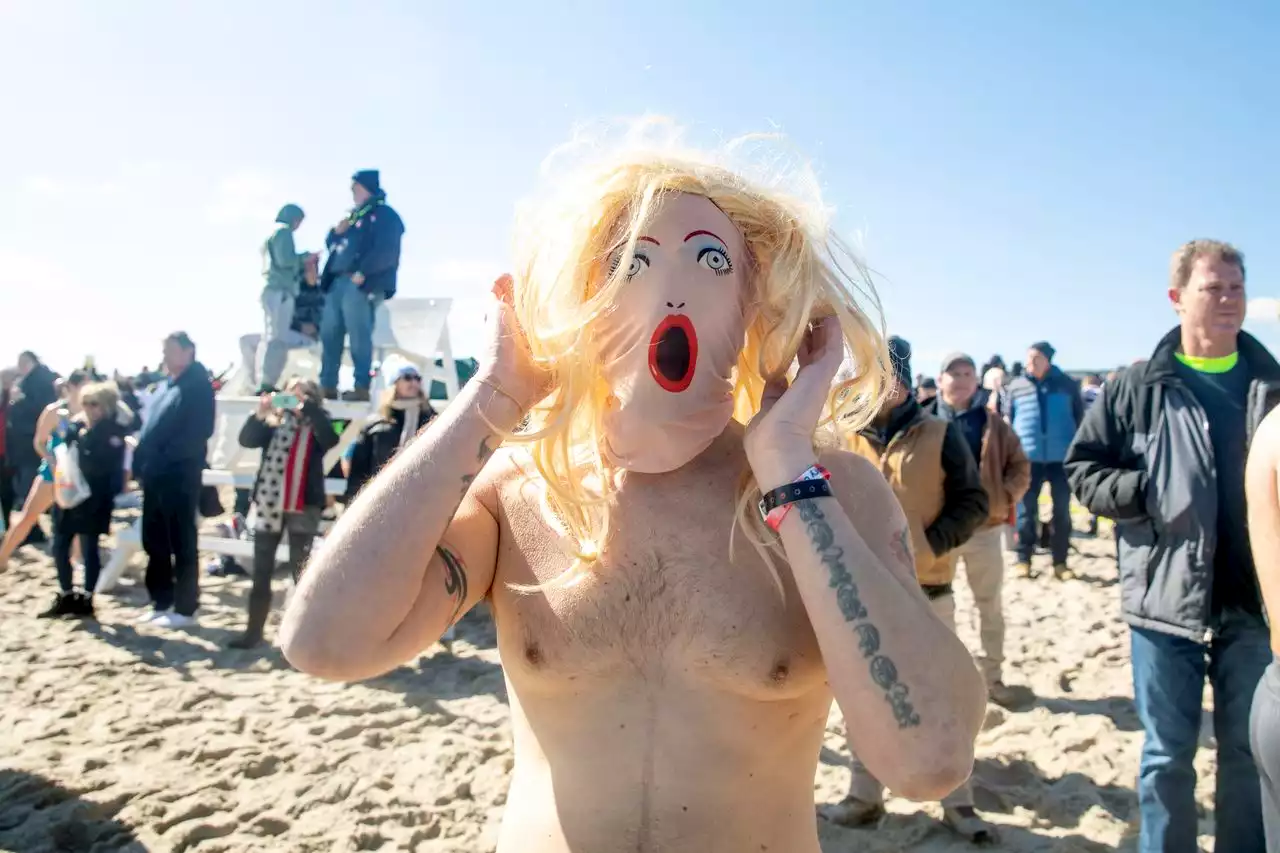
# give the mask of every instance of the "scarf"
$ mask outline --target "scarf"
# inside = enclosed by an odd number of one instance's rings
[[[416,435],[421,418],[421,401],[417,399],[396,399],[391,402],[391,409],[402,411],[404,415],[401,434],[398,444],[398,448],[403,448]]]
[[[283,529],[284,512],[301,512],[304,508],[306,482],[311,452],[312,428],[302,424],[295,412],[285,411],[281,423],[276,428],[264,453],[254,496],[257,507],[256,529],[272,533],[280,533]]]

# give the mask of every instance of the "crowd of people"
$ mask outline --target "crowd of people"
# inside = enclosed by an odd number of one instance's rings
[[[1073,497],[1089,514],[1089,533],[1101,517],[1114,520],[1122,616],[1131,628],[1134,696],[1145,737],[1138,777],[1142,851],[1192,851],[1196,846],[1195,770],[1204,680],[1213,684],[1217,754],[1216,849],[1257,852],[1280,844],[1275,785],[1280,784],[1280,675],[1264,673],[1280,643],[1265,621],[1266,604],[1280,608],[1280,503],[1275,492],[1280,455],[1280,363],[1242,328],[1245,302],[1244,255],[1225,242],[1194,240],[1174,253],[1168,293],[1179,322],[1145,360],[1104,377],[1071,378],[1046,340],[1030,344],[1021,364],[951,352],[932,376],[912,375],[912,346],[899,336],[888,338],[888,388],[878,408],[847,436],[847,454],[819,454],[795,428],[820,409],[832,384],[864,376],[869,350],[850,352],[833,319],[807,324],[791,386],[771,381],[746,434],[731,426],[730,371],[739,353],[710,349],[754,334],[731,309],[694,307],[695,319],[671,320],[693,275],[734,276],[733,258],[764,250],[739,232],[744,214],[724,188],[674,195],[617,254],[609,277],[623,327],[601,337],[621,347],[580,370],[603,366],[616,389],[598,418],[589,406],[558,409],[565,425],[582,415],[600,437],[599,462],[644,475],[635,486],[594,479],[593,505],[581,497],[584,480],[555,479],[569,446],[543,447],[534,455],[552,513],[571,535],[609,529],[610,541],[584,535],[571,557],[544,537],[544,506],[503,485],[530,471],[494,449],[548,399],[550,373],[535,363],[524,335],[537,324],[506,278],[495,284],[493,363],[436,419],[415,366],[397,368],[378,410],[341,458],[347,509],[330,535],[341,545],[310,556],[327,505],[325,454],[339,441],[324,401],[338,398],[338,367],[348,338],[356,384],[343,399],[368,402],[376,308],[394,294],[403,223],[385,201],[376,171],[353,176],[353,210],[328,233],[326,262],[293,244],[303,210],[285,204],[264,244],[263,334],[241,340],[261,401],[240,432],[240,444],[262,453],[255,484],[236,493],[236,525],[252,514],[255,543],[247,629],[232,645],[249,648],[263,642],[278,547],[287,537],[291,574],[307,593],[287,612],[282,646],[297,667],[330,678],[363,678],[415,656],[484,596],[503,622],[525,626],[514,688],[555,692],[540,674],[550,658],[571,671],[575,642],[606,658],[633,639],[596,637],[598,623],[580,616],[549,585],[564,571],[601,560],[600,541],[646,553],[628,531],[682,518],[687,560],[724,565],[718,546],[699,538],[725,521],[707,489],[732,489],[749,470],[760,490],[761,520],[792,567],[783,582],[814,629],[781,645],[822,651],[832,692],[846,714],[853,763],[849,795],[821,813],[841,825],[871,826],[883,816],[885,784],[916,799],[941,799],[945,824],[975,844],[997,841],[996,828],[978,813],[967,781],[979,715],[970,696],[1018,709],[1030,690],[1004,682],[1005,631],[1002,592],[1008,550],[1018,577],[1035,578],[1037,553],[1047,551],[1053,581],[1069,582]],[[197,525],[206,491],[201,481],[214,424],[214,379],[179,331],[165,339],[163,377],[138,376],[151,389],[144,407],[131,382],[74,371],[62,379],[29,351],[0,376],[5,531],[0,569],[19,546],[41,543],[40,517],[52,509],[57,595],[44,617],[91,618],[101,539],[109,532],[113,500],[133,479],[142,493],[141,528],[153,627],[190,627],[198,610]],[[954,585],[960,566],[974,594],[981,645],[973,680],[957,662]],[[732,595],[763,633],[787,634],[790,617],[772,613],[747,571]],[[499,583],[542,591],[574,636],[556,638],[520,598],[498,591]],[[324,351],[319,381],[282,377],[289,349],[318,341]],[[661,247],[697,239],[697,263],[663,272]],[[61,499],[65,460],[72,458],[89,496],[73,503]],[[705,371],[694,372],[693,322],[723,333],[704,337]],[[620,286],[644,273],[665,307]],[[652,346],[627,348],[628,334],[655,318]],[[627,664],[646,673],[661,652],[635,646]],[[632,712],[610,705],[593,709],[591,726]],[[596,526],[595,505],[616,508],[616,527]],[[630,746],[609,741],[618,761],[631,761]],[[777,686],[794,674],[781,662],[771,676]],[[726,279],[736,288],[769,286],[743,277]],[[84,586],[74,586],[76,550],[84,567]],[[1042,520],[1039,499],[1048,486],[1050,513]],[[499,516],[512,543],[498,549]],[[546,796],[522,789],[511,803]],[[552,407],[577,405],[562,392]]]

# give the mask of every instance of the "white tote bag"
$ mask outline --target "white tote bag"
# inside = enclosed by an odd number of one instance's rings
[[[64,509],[72,509],[87,500],[90,495],[90,488],[81,471],[77,446],[63,444],[55,448],[54,455],[55,464],[54,471],[55,500],[58,506]]]

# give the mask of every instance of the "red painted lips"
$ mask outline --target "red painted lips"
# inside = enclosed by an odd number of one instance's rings
[[[649,347],[649,365],[651,373],[660,387],[669,392],[681,392],[687,389],[691,383],[695,372],[698,350],[696,333],[690,319],[685,315],[667,315],[653,332]]]

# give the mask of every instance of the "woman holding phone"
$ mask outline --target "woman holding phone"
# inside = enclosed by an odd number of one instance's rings
[[[322,403],[319,387],[309,380],[293,379],[284,394],[263,394],[256,413],[244,424],[238,440],[243,447],[263,450],[252,496],[257,508],[252,588],[249,599],[248,625],[244,634],[229,644],[233,648],[251,648],[261,642],[272,599],[271,583],[276,563],[275,555],[283,536],[288,535],[290,569],[295,583],[308,559],[325,503],[324,454],[337,443],[337,436]]]

